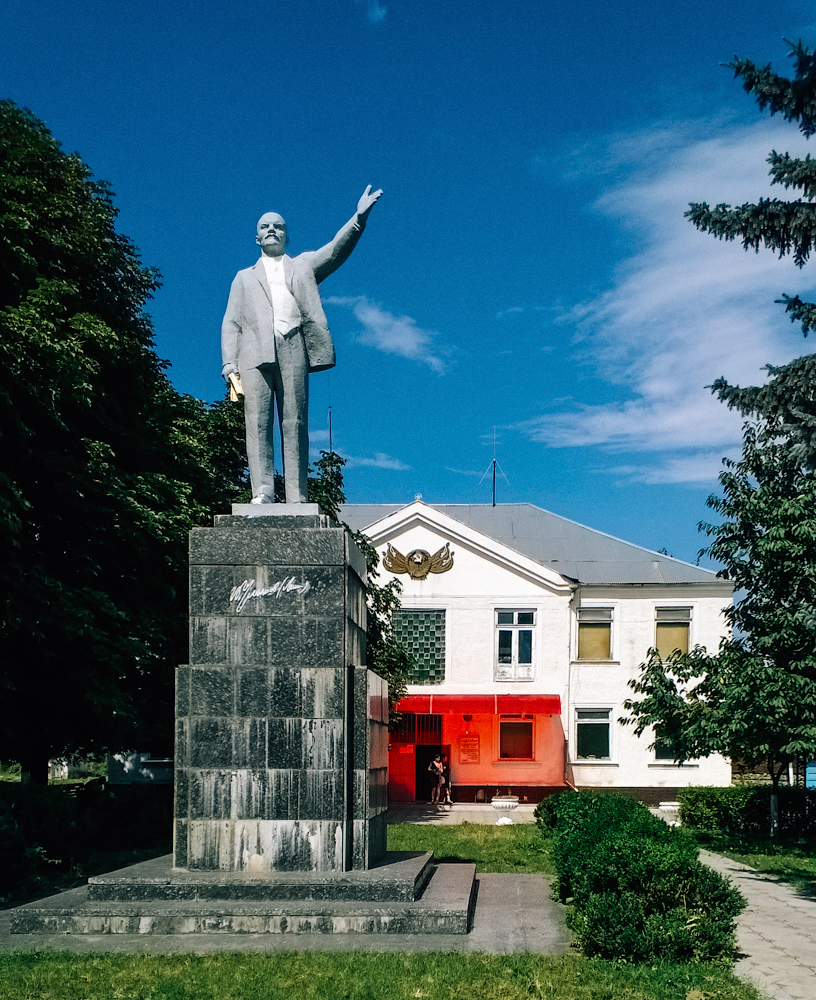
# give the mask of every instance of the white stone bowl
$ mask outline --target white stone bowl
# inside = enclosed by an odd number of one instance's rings
[[[491,798],[492,807],[499,812],[507,812],[515,809],[519,804],[519,797],[514,795],[496,796]]]

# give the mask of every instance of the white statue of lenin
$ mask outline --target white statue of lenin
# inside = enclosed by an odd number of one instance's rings
[[[263,252],[253,267],[239,271],[233,282],[222,326],[222,374],[244,398],[246,439],[253,503],[273,503],[274,494],[274,410],[276,406],[281,427],[286,503],[307,502],[308,442],[308,375],[335,366],[335,351],[317,286],[349,257],[363,231],[370,211],[383,192],[368,186],[358,202],[356,213],[324,248],[292,257],[285,253],[288,238],[286,223],[278,213],[264,213],[257,225],[256,241]]]

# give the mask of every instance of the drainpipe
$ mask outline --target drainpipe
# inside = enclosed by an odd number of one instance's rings
[[[572,697],[573,657],[572,648],[574,635],[573,622],[573,611],[579,599],[579,585],[571,585],[572,594],[568,606],[568,649],[567,678],[564,715],[567,723],[565,732],[564,779],[567,785],[577,791],[567,777],[567,772],[569,765],[569,738],[571,731],[571,709]]]

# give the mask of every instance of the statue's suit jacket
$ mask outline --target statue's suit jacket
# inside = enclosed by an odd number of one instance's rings
[[[285,281],[297,303],[303,319],[301,327],[307,355],[309,373],[325,370],[335,366],[335,349],[318,291],[318,284],[337,269],[349,256],[363,232],[364,224],[358,223],[356,214],[336,235],[331,242],[318,250],[303,253],[294,258],[284,255],[282,259]],[[222,357],[225,374],[231,369],[239,372],[276,362],[273,307],[263,263],[260,258],[254,266],[238,272],[232,284],[222,327]]]

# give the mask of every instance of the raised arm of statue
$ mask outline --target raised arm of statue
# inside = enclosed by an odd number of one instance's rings
[[[339,230],[332,241],[320,249],[309,254],[317,282],[321,282],[338,268],[347,260],[357,243],[365,227],[369,213],[382,194],[382,189],[372,193],[372,188],[369,184],[358,201],[357,210],[350,220]]]
[[[375,204],[383,194],[382,189],[372,192],[372,186],[368,185],[362,195],[358,202],[357,209],[357,216],[364,225],[368,215]]]

